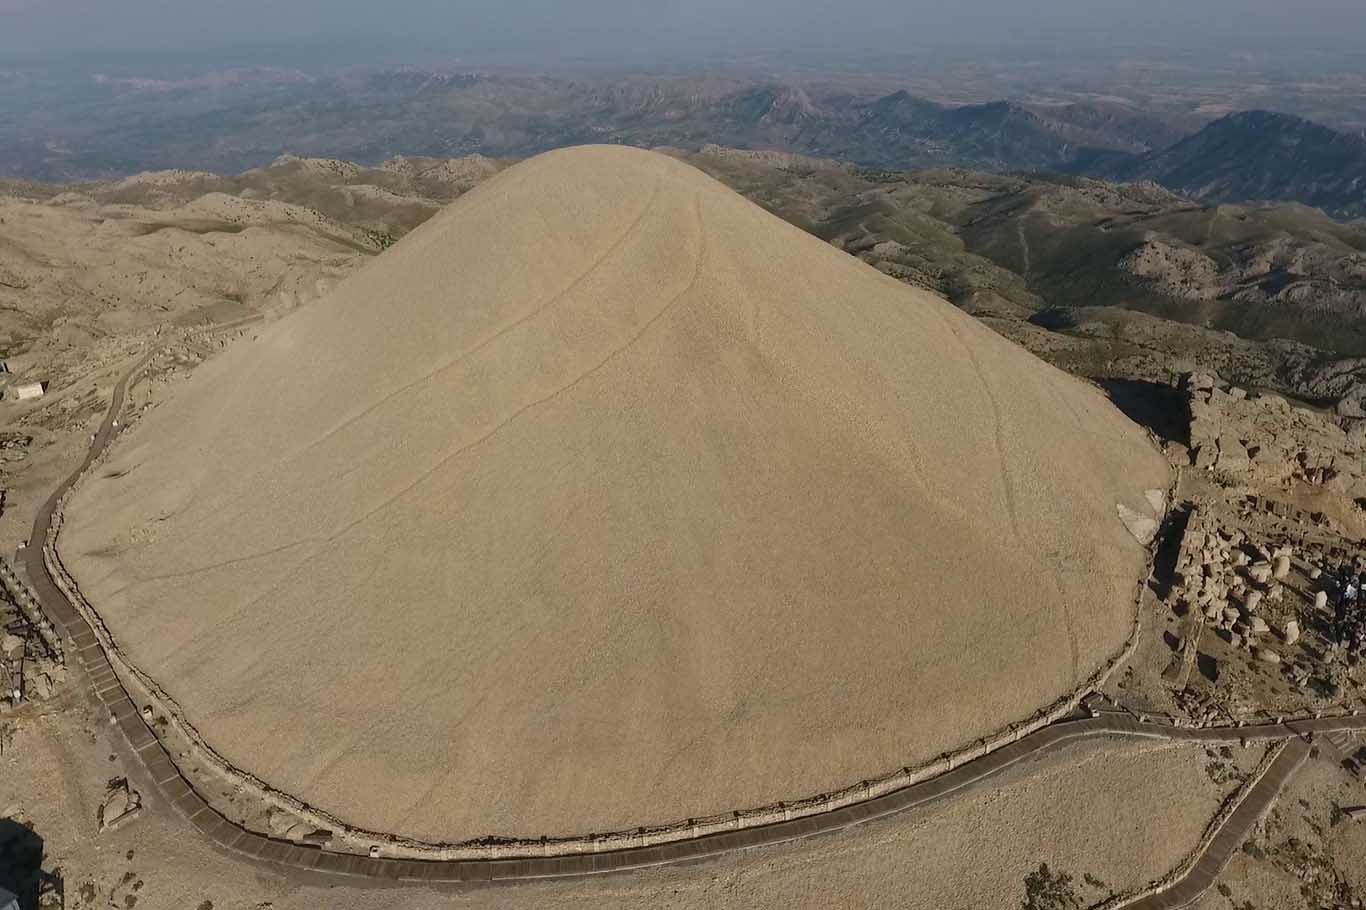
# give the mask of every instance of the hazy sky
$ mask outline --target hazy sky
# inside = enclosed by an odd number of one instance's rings
[[[501,51],[543,53],[549,58],[659,54],[685,58],[746,48],[853,53],[865,50],[890,51],[939,42],[1067,44],[1081,48],[1102,44],[1162,46],[1217,42],[1221,50],[1274,45],[1295,53],[1366,46],[1366,0],[909,0],[436,0],[0,0],[0,58],[134,52],[146,49],[287,48],[333,44],[374,48],[378,56],[408,49],[451,53]]]

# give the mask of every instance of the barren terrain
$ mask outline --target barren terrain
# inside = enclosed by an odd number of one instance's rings
[[[1153,578],[1139,608],[1138,647],[1104,687],[1126,710],[1198,725],[1337,713],[1363,708],[1361,671],[1334,642],[1331,610],[1316,603],[1316,591],[1330,591],[1337,562],[1361,555],[1366,496],[1360,404],[1358,230],[1291,207],[1199,208],[1153,188],[936,171],[913,175],[884,174],[802,157],[709,150],[681,155],[800,228],[843,248],[904,284],[940,293],[1002,334],[1069,370],[1097,380],[1113,401],[1156,435],[1168,460],[1182,471],[1173,521],[1162,530]],[[484,159],[396,159],[382,168],[290,157],[235,177],[180,172],[65,188],[9,184],[0,232],[9,389],[29,378],[48,381],[47,395],[34,401],[3,402],[6,433],[0,463],[5,492],[0,541],[7,552],[26,536],[35,511],[59,480],[72,470],[107,404],[113,382],[148,350],[156,351],[146,374],[130,389],[130,423],[103,475],[173,463],[181,484],[148,484],[138,502],[212,489],[231,545],[234,522],[250,522],[252,505],[265,497],[284,498],[266,482],[230,488],[204,452],[251,450],[240,438],[261,401],[301,402],[326,392],[348,400],[323,430],[363,409],[390,379],[376,368],[388,330],[373,327],[327,375],[300,384],[290,357],[315,373],[337,320],[305,317],[334,295],[359,285],[356,308],[386,297],[400,281],[430,281],[424,300],[446,300],[479,267],[415,252],[401,278],[362,283],[392,256],[370,260],[505,164]],[[0,815],[31,826],[46,839],[45,870],[61,867],[69,906],[735,904],[825,906],[847,900],[929,906],[1019,906],[1051,881],[1062,907],[1096,905],[1110,892],[1157,880],[1195,848],[1221,801],[1259,759],[1259,750],[1086,748],[1009,772],[1009,778],[933,809],[791,847],[752,852],[690,868],[582,883],[444,894],[411,888],[396,894],[259,869],[213,852],[142,782],[113,731],[84,698],[80,675],[68,676],[29,661],[23,679],[36,687],[52,687],[0,719]],[[1362,757],[1352,739],[1322,741],[1200,907],[1346,907],[1362,893],[1357,868],[1362,840],[1349,810],[1366,802],[1356,773]],[[1028,608],[1039,586],[988,597],[992,621],[976,631],[961,619],[975,614],[973,603],[947,610],[949,629],[925,623],[924,609],[956,581],[924,575],[904,616],[887,608],[893,638],[821,656],[832,676],[884,653],[889,667],[871,686],[907,686],[917,698],[956,674],[998,682],[1012,659],[1030,678],[1056,658],[1065,626],[1023,629],[1000,610]],[[419,684],[438,661],[418,662],[396,642],[407,611],[390,611],[379,625],[358,625],[355,610],[329,634],[341,673],[311,669],[330,652],[282,660],[283,649],[237,668],[239,695],[260,698],[260,679],[303,679],[280,700],[297,704],[325,685],[345,695],[348,714],[396,673]],[[736,229],[738,250],[762,249],[762,267],[745,258],[746,272],[773,283],[783,300],[877,300],[884,283],[917,313],[923,297],[874,276],[878,290],[826,295],[802,269],[835,253],[786,231],[780,250],[755,239],[778,227]],[[528,666],[554,674],[547,661],[525,658],[564,634],[564,624],[520,625],[505,658],[479,664],[480,637],[507,630],[508,608],[491,610],[481,629],[450,627],[436,643],[461,674],[507,673],[504,690],[517,691]],[[469,578],[421,587],[434,574],[427,564],[386,549],[385,590],[406,584],[432,604],[460,603]],[[707,334],[685,322],[689,344],[651,348],[650,371],[683,355],[722,350],[720,340],[754,346],[770,323],[736,322],[734,332]],[[711,358],[715,386],[676,384],[650,399],[687,402],[689,390],[712,389],[690,427],[727,411],[717,407],[753,374]],[[501,239],[506,225],[470,232],[532,284],[541,260],[571,248]],[[574,463],[562,441],[502,450],[462,503],[496,500],[482,482],[550,451],[565,471]],[[614,648],[638,653],[641,638],[623,624],[578,620],[581,651],[595,662]],[[952,643],[941,649],[925,643],[921,658],[908,659],[928,630],[952,636],[984,635],[1008,656],[974,672]],[[821,464],[821,484],[846,491],[819,519],[825,523],[856,507],[861,521],[878,510],[883,495],[860,498],[853,473]],[[974,513],[1004,528],[1006,476],[1052,477],[1042,469],[984,471]],[[194,777],[222,805],[283,836],[285,822],[250,807],[254,797],[211,773]],[[126,775],[148,802],[111,830],[98,834],[97,816],[110,804],[104,781]],[[211,435],[191,440],[176,404],[229,388]],[[339,456],[339,474],[368,459],[382,468],[392,458],[390,442],[409,430],[359,433],[360,454]],[[235,626],[223,607],[199,614],[203,631],[189,637],[221,635],[225,652],[273,617]],[[829,652],[831,634],[846,634],[853,604],[798,630]],[[651,691],[642,681],[659,666],[678,667],[669,649],[640,669],[632,688],[600,684],[600,702]],[[945,370],[934,401],[972,403],[979,379]],[[657,304],[659,294],[684,280],[664,272],[633,275],[640,307]],[[599,466],[631,451],[622,432],[581,442]],[[376,530],[382,545],[431,520],[430,495],[421,510]],[[1259,583],[1248,574],[1286,547],[1294,554],[1286,579]],[[848,574],[886,541],[865,542],[856,559],[824,539],[810,560],[842,555]],[[695,235],[662,219],[656,246],[680,249],[683,260]],[[642,522],[648,533],[613,537],[620,554],[650,552],[650,536],[668,529]],[[841,742],[867,745],[882,735],[880,720],[831,734]],[[953,435],[977,432],[979,459],[993,451],[990,402],[978,399],[987,432],[954,426]],[[614,808],[627,823],[662,790],[630,792]],[[473,375],[422,412],[445,415],[478,381]],[[292,729],[277,738],[279,752],[301,755],[317,741]],[[990,351],[1012,351],[965,320],[947,322]],[[732,737],[754,718],[743,710],[702,732]],[[972,572],[1016,582],[1032,567],[983,571],[981,555],[955,578]],[[750,641],[766,641],[779,626],[776,611],[754,617]],[[477,811],[510,818],[517,793],[501,792]],[[637,475],[634,502],[648,501],[661,487],[657,472]],[[753,409],[735,412],[710,447],[750,426]],[[613,297],[588,281],[578,302],[580,314]],[[669,692],[671,716],[688,720],[694,692]],[[578,819],[577,805],[565,801],[521,810]],[[232,597],[270,580],[244,572],[225,589]],[[703,506],[670,499],[645,515],[684,514]],[[850,751],[843,784],[877,763]],[[515,347],[497,346],[489,370],[513,369]],[[555,500],[497,506],[500,515],[532,514]],[[749,703],[762,717],[782,719],[785,700]],[[822,336],[822,357],[850,336],[832,326]],[[157,452],[150,440],[181,435],[180,453]],[[900,400],[867,438],[905,418]],[[903,436],[926,445],[927,412]],[[738,665],[782,680],[780,662]],[[346,602],[345,586],[317,601],[318,610]],[[900,744],[876,772],[909,757],[915,748]],[[509,709],[554,714],[555,706],[508,702]],[[546,571],[542,592],[564,585],[565,572]],[[972,458],[958,458],[950,485],[974,469]],[[719,299],[709,303],[708,317],[730,326]],[[265,370],[272,337],[290,341]],[[706,552],[703,534],[672,554]],[[676,465],[676,453],[652,450],[657,465]],[[350,673],[365,660],[382,668],[370,677]],[[262,445],[263,465],[290,454]],[[1050,455],[1049,464],[1074,463],[1076,451]],[[1133,599],[1116,605],[1114,636]],[[1266,595],[1262,606],[1247,610],[1246,592]],[[1192,379],[1187,372],[1212,368],[1220,379]],[[880,364],[881,378],[916,366]],[[616,793],[612,787],[584,778],[583,789]],[[1105,618],[1085,628],[1102,644]],[[554,368],[530,347],[517,356]],[[465,698],[457,679],[439,697]],[[1150,443],[1133,429],[1122,433],[1145,450]],[[711,618],[725,605],[724,598],[705,601]],[[400,367],[421,376],[420,356]],[[661,595],[697,587],[655,585]],[[1045,688],[1018,698],[1042,704]],[[443,218],[415,234],[441,233]],[[571,239],[586,220],[559,229]],[[441,337],[411,339],[413,345],[437,345]],[[755,778],[725,784],[742,793]],[[634,389],[629,381],[612,386],[613,395]],[[442,553],[437,574],[446,572],[452,557]],[[888,572],[909,571],[890,557]]]

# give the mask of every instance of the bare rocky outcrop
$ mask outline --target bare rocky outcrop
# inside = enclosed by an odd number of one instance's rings
[[[1173,297],[1189,300],[1207,300],[1217,298],[1225,289],[1220,279],[1218,265],[1206,255],[1195,249],[1158,238],[1151,238],[1119,260],[1118,267],[1143,281],[1160,292]]]
[[[1190,397],[1190,448],[1194,466],[1269,483],[1296,481],[1321,487],[1344,496],[1355,497],[1366,494],[1366,423],[1344,420],[1331,413],[1311,409],[1274,394],[1255,394],[1226,384],[1207,373],[1191,373],[1182,382]]]

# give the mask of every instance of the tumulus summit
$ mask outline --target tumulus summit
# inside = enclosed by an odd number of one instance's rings
[[[1021,720],[1075,687],[1125,644],[1148,554],[1118,518],[1117,507],[1153,514],[1144,492],[1169,486],[1168,468],[1145,436],[1092,388],[1046,365],[936,297],[907,287],[761,210],[686,164],[659,154],[618,147],[554,151],[511,168],[464,196],[330,293],[207,363],[169,400],[138,420],[71,500],[59,544],[65,563],[130,660],[161,685],[200,734],[233,765],[353,825],[429,841],[607,831],[801,798],[927,759]]]

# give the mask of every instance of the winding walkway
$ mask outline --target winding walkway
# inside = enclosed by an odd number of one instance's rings
[[[1284,749],[1261,778],[1242,796],[1242,800],[1213,837],[1190,869],[1168,887],[1123,906],[1125,910],[1179,910],[1193,904],[1212,886],[1251,831],[1272,806],[1285,784],[1310,754],[1311,748],[1306,739],[1296,738],[1288,741]]]
[[[61,498],[115,437],[114,419],[121,413],[129,383],[154,355],[148,352],[115,386],[110,407],[83,463],[52,494],[37,515],[24,559],[29,580],[49,617],[64,629],[99,701],[122,732],[135,765],[141,765],[159,793],[213,843],[240,856],[290,869],[393,882],[457,883],[508,882],[584,876],[700,860],[832,832],[928,805],[982,786],[996,775],[1026,760],[1051,754],[1077,741],[1107,738],[1149,739],[1195,743],[1226,743],[1242,741],[1286,741],[1288,745],[1215,833],[1198,861],[1169,887],[1125,905],[1136,910],[1171,910],[1188,905],[1207,890],[1251,829],[1270,807],[1288,778],[1309,753],[1311,736],[1347,730],[1366,730],[1366,716],[1312,719],[1243,727],[1189,728],[1141,721],[1119,712],[1056,722],[930,780],[822,814],[651,846],[567,855],[501,859],[424,860],[363,856],[273,839],[238,826],[209,805],[179,771],[119,681],[92,628],[59,589],[49,573],[43,553]]]

